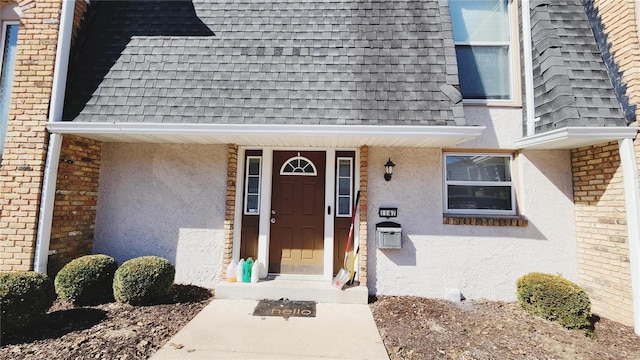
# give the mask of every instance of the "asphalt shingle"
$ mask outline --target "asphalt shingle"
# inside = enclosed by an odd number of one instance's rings
[[[92,1],[96,15],[71,70],[64,119],[79,121],[110,121],[111,115],[118,115],[118,121],[143,122],[254,123],[437,125],[464,125],[462,104],[452,91],[458,84],[452,34],[446,1],[421,1],[271,0],[197,0],[192,1]]]

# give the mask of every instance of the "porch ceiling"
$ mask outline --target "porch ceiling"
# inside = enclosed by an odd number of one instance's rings
[[[520,139],[515,142],[517,148],[524,149],[570,149],[616,141],[627,138],[635,138],[639,128],[632,126],[625,127],[570,127],[562,128]]]
[[[47,128],[51,133],[72,134],[104,142],[178,143],[201,144],[226,144],[230,143],[246,146],[347,148],[365,145],[384,147],[449,147],[472,139],[480,135],[486,127],[480,126],[400,126],[378,125],[291,125],[217,124],[114,123],[64,122],[52,122],[47,124]]]

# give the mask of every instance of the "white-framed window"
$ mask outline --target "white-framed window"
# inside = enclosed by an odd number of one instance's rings
[[[337,160],[336,183],[337,184],[336,199],[337,208],[336,215],[338,217],[351,217],[352,215],[353,187],[353,159],[350,157],[338,157]]]
[[[516,215],[516,199],[512,171],[513,156],[509,154],[455,153],[444,154],[444,197],[446,213],[461,214]]]
[[[302,156],[298,155],[287,160],[282,166],[280,171],[280,175],[309,176],[317,176],[317,169],[312,161]]]
[[[465,103],[480,103],[495,102],[500,103],[513,102],[515,97],[517,76],[514,63],[515,34],[513,30],[512,0],[449,0],[449,6],[454,38],[460,86]]]
[[[260,203],[261,172],[262,157],[258,156],[247,156],[246,160],[245,179],[245,204],[244,215],[259,215]]]
[[[19,26],[19,22],[15,21],[5,21],[0,23],[0,45],[2,50],[0,53],[0,141],[0,158],[3,151],[6,136],[10,106],[10,101],[13,83],[13,79],[16,60],[18,34]]]

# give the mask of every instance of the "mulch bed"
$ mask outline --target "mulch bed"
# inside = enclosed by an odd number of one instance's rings
[[[633,328],[605,319],[595,318],[595,337],[586,337],[582,331],[565,329],[558,324],[532,315],[526,312],[516,303],[488,301],[465,301],[461,303],[453,303],[442,300],[413,297],[396,297],[382,296],[373,300],[370,306],[384,342],[391,359],[589,359],[640,359],[640,338],[634,334]]]
[[[146,359],[153,354],[211,301],[213,295],[209,290],[194,286],[175,285],[170,303],[150,306],[133,306],[115,302],[89,307],[76,307],[58,300],[52,306],[43,322],[32,328],[25,329],[17,333],[5,334],[1,337],[0,359],[128,359]]]

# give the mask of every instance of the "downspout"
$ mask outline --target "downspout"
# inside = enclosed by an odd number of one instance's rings
[[[532,47],[530,13],[530,0],[522,0],[521,5],[522,19],[523,49],[525,80],[525,93],[526,127],[526,136],[530,136],[535,135],[535,113],[533,76],[532,53]]]
[[[33,267],[36,272],[47,273],[47,268],[52,225],[58,167],[62,142],[62,134],[50,133],[46,162],[44,171],[36,240],[36,247]],[[51,101],[48,122],[61,121],[64,102],[73,24],[75,5],[75,0],[63,0],[62,5],[54,71]]]
[[[631,280],[632,286],[631,290],[632,294],[632,299],[634,326],[635,335],[640,335],[640,223],[639,219],[640,215],[640,194],[637,164],[634,148],[633,139],[628,138],[619,140],[619,150],[621,163],[623,171],[623,176],[625,200],[627,219],[627,226]]]

